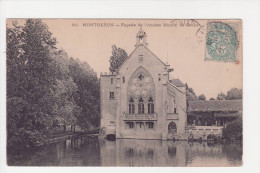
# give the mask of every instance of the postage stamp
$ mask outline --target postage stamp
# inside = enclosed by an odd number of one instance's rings
[[[230,62],[235,62],[239,61],[239,56],[241,56],[240,50],[241,51],[240,45],[241,41],[240,33],[241,31],[241,20],[236,20],[235,22],[231,22],[227,21],[223,20],[225,21],[209,21],[207,24],[206,40],[205,49],[205,61],[209,61]]]

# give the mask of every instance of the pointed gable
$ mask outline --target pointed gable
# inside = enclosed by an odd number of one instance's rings
[[[120,69],[124,64],[125,63],[132,57],[134,56],[137,57],[134,55],[139,54],[137,55],[141,55],[143,56],[138,56],[141,58],[145,56],[143,55],[144,54],[148,54],[152,55],[149,57],[151,58],[153,57],[157,59],[159,63],[160,63],[164,66],[166,66],[166,64],[158,57],[149,49],[145,46],[144,45],[141,45],[137,46],[134,50],[122,64],[120,65],[118,70],[120,70]],[[141,46],[142,48],[140,49],[144,50],[143,54],[141,54],[140,54],[138,50]],[[147,51],[147,53],[146,52]]]
[[[160,67],[160,64],[164,67],[167,65],[151,51],[147,46],[148,46],[147,39],[147,35],[145,31],[141,28],[140,28],[136,36],[136,41],[135,48],[131,54],[128,57],[120,66],[118,70],[120,70],[124,64],[128,61],[133,58],[138,59],[138,60],[140,63],[144,61],[144,60],[153,62],[153,61],[159,65]],[[133,63],[132,61],[131,63]]]
[[[137,68],[142,67],[146,69],[149,73],[151,73],[152,78],[157,82],[160,77],[158,76],[162,76],[165,71],[167,67],[166,68],[167,65],[151,51],[148,49],[146,40],[145,39],[142,43],[139,39],[144,38],[146,39],[146,34],[143,30],[139,30],[139,31],[136,36],[137,38],[136,46],[134,50],[129,56],[121,65],[118,69],[118,74],[128,80]]]

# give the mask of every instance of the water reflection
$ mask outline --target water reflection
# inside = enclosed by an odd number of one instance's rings
[[[8,152],[8,165],[39,166],[171,166],[175,167],[194,166],[241,166],[242,162],[242,146],[235,144],[228,145],[200,143],[176,142],[171,141],[149,140],[117,139],[116,141],[98,140],[97,137],[79,137],[81,138],[72,139],[34,148],[29,150],[17,151],[12,150]]]

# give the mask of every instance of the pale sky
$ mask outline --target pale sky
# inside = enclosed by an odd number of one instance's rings
[[[239,54],[239,63],[229,63],[204,61],[205,55],[205,39],[206,27],[201,28],[198,33],[200,26],[206,26],[206,20],[198,20],[195,22],[180,20],[176,21],[168,20],[107,20],[51,19],[44,19],[43,22],[47,24],[54,37],[56,37],[58,42],[58,48],[62,48],[67,52],[69,56],[85,61],[96,71],[99,77],[100,72],[109,72],[109,61],[112,49],[111,47],[114,43],[117,47],[124,48],[129,56],[135,48],[136,39],[136,35],[140,27],[138,24],[143,24],[142,28],[147,33],[148,48],[164,62],[168,62],[174,69],[172,76],[179,79],[184,83],[188,83],[189,86],[192,87],[197,95],[205,94],[207,99],[211,97],[216,98],[217,94],[221,92],[225,93],[233,87],[242,88],[242,50]],[[242,40],[240,40],[240,47],[242,44]]]

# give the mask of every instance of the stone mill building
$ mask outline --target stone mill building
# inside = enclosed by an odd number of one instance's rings
[[[136,41],[135,48],[126,60],[115,73],[101,73],[100,77],[101,93],[101,134],[104,136],[113,135],[117,138],[155,139],[160,139],[164,140],[182,137],[185,133],[185,128],[187,120],[186,109],[186,96],[185,85],[178,79],[170,79],[169,75],[173,70],[169,65],[165,63],[148,49],[147,36],[144,30],[141,27],[136,36]]]

